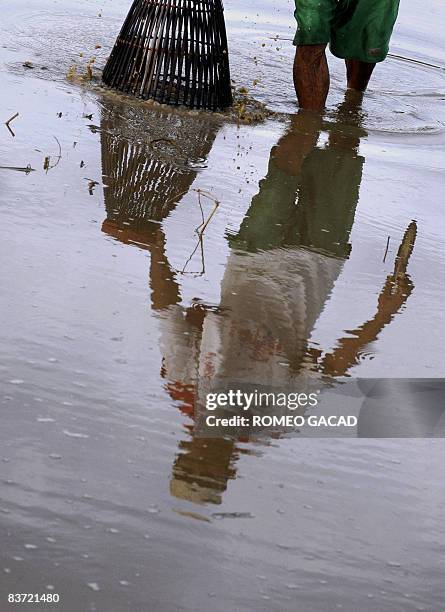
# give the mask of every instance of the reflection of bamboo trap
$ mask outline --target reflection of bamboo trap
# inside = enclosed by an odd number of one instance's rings
[[[227,42],[222,0],[135,0],[125,21],[103,73],[103,80],[109,86],[145,99],[151,98],[163,103],[215,110],[229,106],[232,100]]]
[[[101,134],[103,180],[107,218],[103,225],[103,230],[123,242],[129,242],[148,247],[154,231],[176,206],[181,199],[190,189],[198,171],[187,163],[177,163],[178,150],[169,156],[157,154],[152,145],[132,142],[115,133],[120,131],[122,119],[114,118],[112,123],[108,120],[103,120]],[[206,159],[215,138],[215,127],[196,122],[196,118],[188,125],[183,117],[174,117],[176,134],[183,129],[184,143],[176,146],[184,149],[181,156],[189,161]],[[167,123],[163,117],[166,127],[166,137],[155,139],[151,142],[170,141]],[[159,123],[159,117],[154,117],[154,121]],[[188,129],[193,130],[188,138]]]

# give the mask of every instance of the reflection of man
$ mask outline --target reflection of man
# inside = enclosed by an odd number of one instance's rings
[[[204,324],[203,349],[200,383],[208,388],[233,382],[259,384],[277,388],[293,387],[298,376],[300,389],[304,378],[316,375],[314,361],[307,345],[314,325],[323,310],[350,250],[349,237],[358,200],[364,158],[358,152],[360,137],[366,133],[356,124],[351,126],[343,125],[349,106],[346,102],[338,110],[338,122],[330,128],[327,145],[317,147],[323,120],[318,116],[302,112],[293,118],[290,128],[272,151],[267,175],[260,184],[260,191],[254,198],[237,235],[230,237],[231,250],[222,286],[221,308],[223,315],[209,313]]]
[[[360,139],[365,133],[355,121],[349,126],[342,121],[355,112],[348,97],[339,109],[338,122],[330,127],[326,146],[317,146],[322,125],[321,118],[303,112],[293,118],[291,126],[272,151],[267,175],[260,185],[237,235],[229,237],[231,249],[221,289],[221,301],[218,308],[208,308],[198,301],[185,311],[179,304],[179,286],[173,278],[168,281],[176,296],[169,307],[160,309],[163,373],[171,396],[181,403],[182,410],[197,420],[206,393],[237,384],[267,385],[268,390],[301,389],[304,382],[324,374],[343,375],[356,363],[361,352],[391,320],[409,294],[411,287],[401,267],[399,276],[389,278],[380,297],[376,316],[346,339],[339,341],[337,349],[328,355],[307,346],[310,334],[328,299],[350,250],[349,238],[358,199],[364,159],[358,152]],[[235,442],[220,438],[205,440],[195,437],[181,447],[183,451],[175,460],[171,489],[173,494],[200,503],[219,501],[228,479],[234,476]],[[159,293],[154,286],[161,275],[154,274],[153,263],[151,280],[153,295]]]
[[[329,71],[326,59],[325,50],[328,42],[333,55],[345,59],[347,74],[347,82],[348,88],[360,91],[365,91],[376,63],[384,60],[388,52],[389,43],[398,12],[399,0],[295,0],[296,7],[295,14],[298,24],[298,28],[294,42],[297,46],[294,67],[294,82],[299,104],[302,108],[319,110],[324,107],[329,89]]]
[[[342,376],[356,363],[361,352],[391,320],[413,288],[405,272],[415,235],[415,226],[409,226],[394,274],[388,280],[380,296],[376,316],[340,341],[334,351],[327,355],[308,346],[311,332],[327,301],[350,251],[349,239],[358,200],[364,159],[359,153],[360,138],[366,134],[360,126],[360,109],[352,103],[355,92],[348,92],[345,102],[339,107],[336,122],[326,126],[328,137],[326,144],[318,144],[323,125],[321,117],[304,112],[299,113],[271,153],[268,170],[237,234],[229,237],[231,249],[222,285],[220,304],[212,309],[196,299],[188,309],[181,305],[180,285],[166,255],[166,240],[160,223],[177,204],[183,192],[190,188],[196,173],[193,169],[161,160],[149,148],[114,137],[114,126],[104,122],[102,133],[103,163],[107,217],[102,229],[122,241],[134,243],[150,251],[150,279],[152,308],[159,315],[163,360],[161,372],[170,395],[195,423],[188,426],[190,438],[180,442],[179,452],[174,462],[171,489],[173,495],[198,503],[219,503],[230,479],[236,477],[235,463],[241,451],[233,440],[221,438],[203,439],[195,434],[205,393],[228,383],[247,383],[282,390],[285,386],[300,390],[305,381],[325,375]],[[199,144],[204,157],[208,153],[213,139],[211,135],[197,139],[193,149]],[[170,191],[167,200],[162,184]]]

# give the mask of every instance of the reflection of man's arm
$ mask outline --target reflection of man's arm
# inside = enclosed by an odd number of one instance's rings
[[[175,275],[171,269],[165,250],[165,236],[160,226],[154,234],[149,248],[151,256],[150,269],[150,285],[152,292],[152,306],[154,310],[162,310],[180,301],[180,293],[179,286],[175,279]]]
[[[291,126],[280,140],[272,152],[277,167],[289,175],[296,176],[300,173],[302,164],[309,153],[313,150],[317,143],[322,124],[322,116],[318,113],[314,113],[306,111],[300,111],[298,114],[292,117]]]
[[[406,271],[410,255],[413,249],[417,230],[417,224],[413,221],[408,228],[401,243],[396,260],[394,273],[388,277],[379,297],[377,312],[373,319],[351,332],[352,337],[344,338],[339,341],[338,346],[333,352],[326,355],[321,364],[321,370],[325,373],[332,376],[344,376],[349,369],[356,364],[362,351],[367,345],[375,340],[384,327],[390,323],[394,316],[409,297],[414,287]]]

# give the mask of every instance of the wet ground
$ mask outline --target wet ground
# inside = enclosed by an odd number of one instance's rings
[[[8,592],[59,592],[63,610],[210,610],[398,611],[443,609],[443,446],[440,440],[342,440],[273,439],[260,442],[201,439],[195,433],[197,399],[215,381],[296,387],[309,377],[326,383],[338,376],[383,377],[443,377],[444,210],[445,76],[441,3],[431,2],[421,11],[413,0],[404,2],[390,57],[377,71],[361,109],[344,96],[342,63],[332,59],[333,84],[325,117],[297,114],[290,79],[293,25],[290,3],[227,3],[226,11],[234,82],[275,114],[258,125],[238,125],[233,117],[172,111],[129,101],[92,83],[67,82],[66,73],[76,63],[80,75],[94,55],[99,72],[128,7],[126,2],[44,2],[33,8],[21,0],[2,13],[0,57],[2,123],[19,111],[19,116],[0,132],[0,224],[2,340],[0,346],[0,522],[0,609],[5,609]],[[407,231],[414,245],[405,270],[394,271],[396,254]],[[194,230],[213,209],[215,197],[220,203],[200,243]],[[388,283],[397,275],[397,291],[388,293]]]

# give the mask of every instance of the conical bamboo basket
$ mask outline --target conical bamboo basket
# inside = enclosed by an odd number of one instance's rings
[[[123,92],[145,99],[152,99],[162,103],[214,110],[225,108],[232,103],[228,49],[222,0],[135,0],[127,17],[103,72],[104,83]]]

